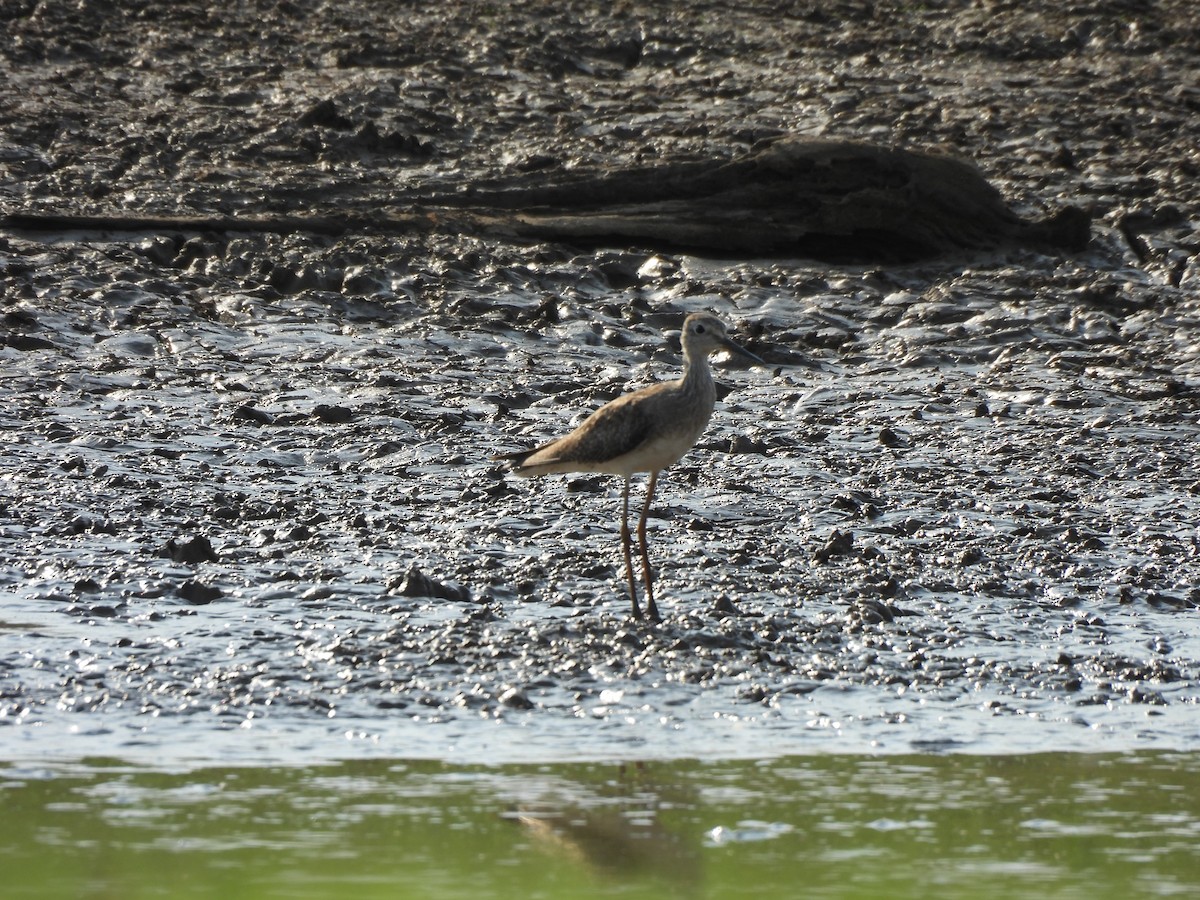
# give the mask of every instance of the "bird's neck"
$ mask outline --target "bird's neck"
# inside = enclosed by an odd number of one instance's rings
[[[685,389],[689,387],[702,385],[706,383],[711,383],[712,379],[707,355],[703,354],[685,355],[685,367],[682,381]]]

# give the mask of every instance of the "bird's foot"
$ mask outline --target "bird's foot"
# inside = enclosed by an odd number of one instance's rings
[[[653,601],[649,605],[645,616],[643,616],[642,610],[638,604],[633,604],[631,611],[631,618],[636,621],[641,622],[647,620],[656,624],[662,623],[663,619]]]

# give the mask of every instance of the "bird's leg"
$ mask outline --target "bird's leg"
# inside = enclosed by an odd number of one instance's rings
[[[636,588],[636,583],[633,571],[631,548],[631,536],[628,522],[629,512],[630,477],[626,476],[624,482],[622,501],[622,518],[620,531],[633,617],[639,619],[641,618],[641,611],[638,602]]]
[[[643,569],[643,574],[648,604],[648,612],[651,619],[657,622],[662,620],[657,608],[653,593],[653,575],[649,559],[646,535],[646,526],[648,514],[653,496],[655,491],[658,472],[653,470],[649,476],[646,495],[638,525],[637,532]]]

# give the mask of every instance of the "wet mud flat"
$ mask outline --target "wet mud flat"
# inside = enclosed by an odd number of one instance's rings
[[[765,137],[796,132],[954,146],[1029,211],[1078,202],[1096,217],[1091,247],[1079,253],[985,252],[907,264],[704,258],[628,245],[589,250],[446,234],[0,233],[4,381],[0,385],[0,740],[7,756],[333,758],[358,752],[476,759],[731,756],[838,750],[1009,752],[1054,749],[1195,748],[1200,670],[1200,296],[1196,31],[1185,4],[1102,4],[1092,14],[1028,14],[1015,5],[825,6],[781,20],[754,4],[687,17],[668,5],[491,12],[421,5],[401,21],[373,4],[279,4],[213,18],[199,5],[76,12],[7,7],[0,204],[15,209],[255,212],[385,208],[400,190],[548,168],[730,153]],[[675,373],[682,316],[700,308],[720,313],[769,370],[720,369],[725,397],[700,445],[664,478],[651,525],[665,624],[629,621],[615,527],[620,486],[601,476],[512,481],[487,457],[555,436],[607,398]]]

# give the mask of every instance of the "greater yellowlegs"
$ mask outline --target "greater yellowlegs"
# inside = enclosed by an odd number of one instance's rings
[[[621,538],[633,616],[641,618],[633,569],[629,523],[629,499],[631,475],[638,472],[650,473],[637,531],[649,617],[661,621],[653,593],[653,576],[647,551],[646,522],[659,473],[680,459],[695,443],[709,421],[715,406],[716,390],[708,363],[709,354],[723,349],[764,366],[765,362],[730,339],[722,321],[710,313],[693,313],[685,319],[681,338],[685,364],[682,379],[653,385],[622,396],[602,406],[569,434],[536,448],[495,457],[509,462],[515,474],[526,477],[569,472],[596,472],[623,476]]]

